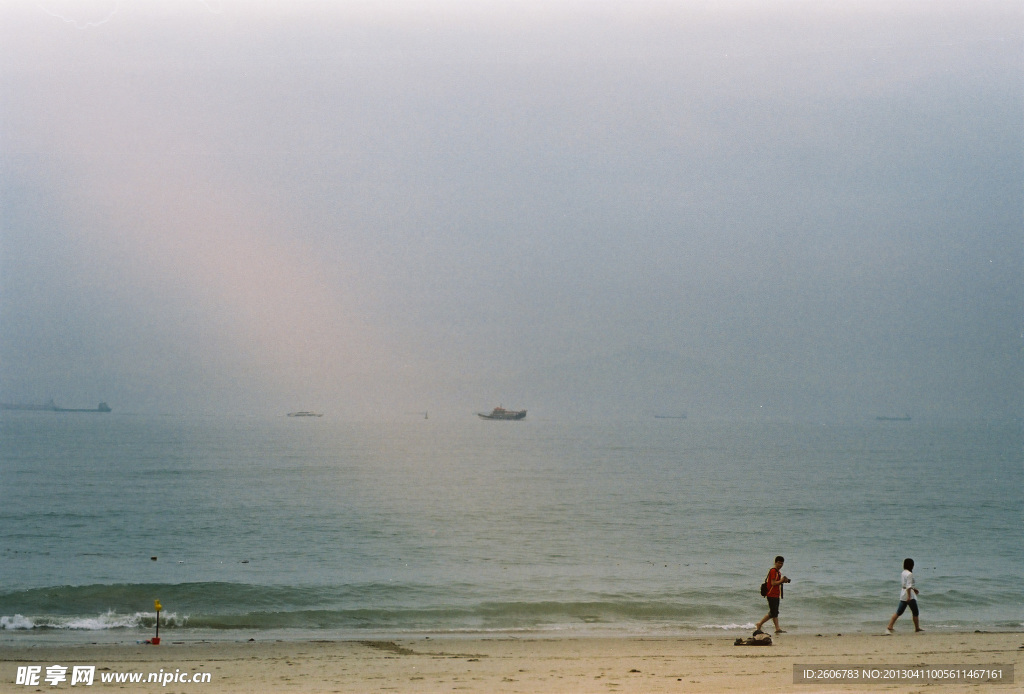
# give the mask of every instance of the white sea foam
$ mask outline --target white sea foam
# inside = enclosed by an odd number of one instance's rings
[[[0,616],[0,629],[11,630],[25,630],[34,628],[35,625],[31,619],[27,618],[19,614],[11,616]]]
[[[127,628],[148,628],[154,625],[154,612],[136,612],[132,614],[120,614],[112,610],[99,615],[88,617],[39,616],[29,617],[19,614],[11,616],[0,616],[0,629],[13,630],[28,630],[40,628],[93,631]],[[188,618],[179,618],[176,613],[161,614],[161,626],[181,626]]]
[[[735,630],[746,630],[754,628],[755,624],[752,622],[741,624],[734,623],[717,625],[718,624],[709,624],[701,625],[700,629],[717,629],[730,631]]]
[[[121,628],[131,628],[141,626],[143,618],[148,617],[152,618],[152,613],[146,614],[139,612],[132,614],[119,614],[111,610],[99,616],[73,619],[67,621],[60,626],[67,629],[86,630],[97,630]]]

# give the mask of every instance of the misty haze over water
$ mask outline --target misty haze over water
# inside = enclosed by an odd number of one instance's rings
[[[460,419],[497,405],[529,409],[531,417],[588,419],[686,413],[692,418],[855,420],[910,414],[916,419],[1007,419],[1022,413],[1024,155],[1022,18],[1018,2],[661,2],[89,3],[41,1],[0,7],[0,401],[86,407],[107,401],[116,413],[278,414],[307,408],[344,421],[389,419],[429,410],[433,419]]]

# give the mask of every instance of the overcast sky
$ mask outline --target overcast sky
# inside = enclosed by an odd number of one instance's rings
[[[547,418],[633,416],[852,418],[1020,416],[1024,399],[1024,15],[1019,1],[609,1],[93,2],[0,3],[0,401],[92,406],[104,399],[118,412],[278,413],[311,408],[338,418],[378,418],[425,410],[451,419],[502,403]]]

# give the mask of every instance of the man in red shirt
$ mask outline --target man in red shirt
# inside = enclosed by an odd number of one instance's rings
[[[792,581],[781,573],[784,562],[783,556],[776,556],[774,565],[769,571],[766,579],[768,590],[766,597],[770,611],[756,624],[755,634],[761,631],[762,625],[770,619],[774,622],[775,634],[786,633],[780,627],[778,618],[780,601],[783,596],[783,585]]]

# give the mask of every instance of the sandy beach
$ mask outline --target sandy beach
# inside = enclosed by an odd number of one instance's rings
[[[158,646],[133,643],[109,644],[4,646],[0,651],[0,692],[50,691],[84,686],[70,683],[74,666],[96,666],[93,687],[175,692],[454,692],[830,692],[880,690],[888,692],[941,691],[1021,691],[1020,680],[997,683],[967,676],[941,682],[915,679],[887,680],[887,671],[908,666],[947,671],[953,666],[971,665],[973,671],[1012,664],[1020,678],[1024,661],[1024,633],[898,633],[892,637],[860,634],[778,635],[771,647],[734,646],[735,635],[707,638],[427,638],[363,641],[165,641]],[[875,673],[872,683],[794,682],[794,665],[822,667],[857,666],[862,677]],[[168,684],[101,681],[127,673],[155,673]],[[38,684],[18,683],[18,672],[33,666],[41,667]],[[47,683],[47,668],[53,664],[67,668],[65,682]],[[182,677],[198,675],[209,681],[184,682]]]

